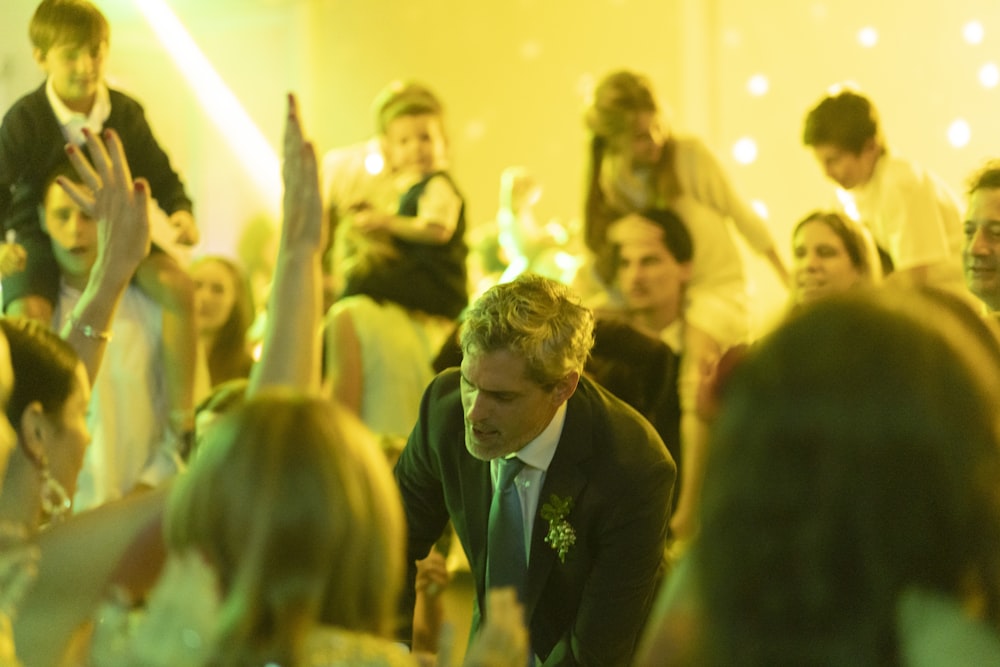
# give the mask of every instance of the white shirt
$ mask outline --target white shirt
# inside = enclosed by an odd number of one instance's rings
[[[530,561],[531,537],[542,488],[547,470],[555,454],[565,421],[567,407],[565,401],[557,410],[549,424],[542,432],[514,455],[526,464],[515,478],[514,483],[518,493],[522,511],[522,516],[525,533],[526,562]],[[491,463],[491,476],[494,492],[499,479],[499,461],[495,458]]]
[[[69,109],[56,93],[50,77],[46,84],[46,94],[49,102],[68,142],[81,146],[85,144],[85,139],[82,132],[83,128],[88,128],[94,135],[99,135],[111,112],[110,96],[107,86],[103,83],[98,85],[95,101],[88,115]]]
[[[167,435],[166,426],[169,422],[169,405],[164,385],[161,348],[162,309],[133,284],[126,289],[111,326],[112,340],[108,343],[100,369],[95,378],[87,415],[87,424],[93,438],[85,456],[74,501],[74,511],[81,511],[121,497],[140,482],[154,486],[177,473],[175,461],[156,456]],[[80,291],[63,284],[53,322],[56,331],[61,329],[80,297]]]

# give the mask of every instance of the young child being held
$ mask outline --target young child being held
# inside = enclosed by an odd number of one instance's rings
[[[349,207],[349,223],[338,227],[337,243],[342,245],[337,254],[343,263],[337,270],[343,274],[344,288],[340,296],[366,295],[378,301],[393,301],[409,309],[455,320],[468,303],[464,202],[448,172],[447,144],[443,126],[442,106],[434,94],[419,83],[392,83],[379,97],[376,106],[377,125],[384,164],[399,199],[388,203],[360,200]]]
[[[47,75],[45,83],[16,102],[6,113],[0,131],[0,220],[6,233],[6,243],[0,244],[0,275],[2,279],[4,312],[51,323],[60,288],[60,274],[47,236],[38,216],[47,177],[66,156],[66,151],[84,150],[85,133],[97,134],[111,127],[119,132],[133,176],[147,178],[153,195],[177,231],[177,243],[195,244],[199,236],[192,213],[192,204],[177,173],[153,135],[139,103],[122,92],[108,88],[104,80],[105,61],[109,46],[110,27],[98,8],[86,0],[42,0],[28,26],[35,60]],[[197,339],[193,300],[193,280],[171,256],[155,246],[136,272],[136,284],[164,309],[163,338],[167,388],[172,400],[172,424],[175,434],[184,435],[192,429]],[[85,335],[104,336],[107,332],[89,332]]]

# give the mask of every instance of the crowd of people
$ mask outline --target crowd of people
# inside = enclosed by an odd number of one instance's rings
[[[742,199],[705,143],[670,128],[646,76],[622,69],[600,79],[584,120],[591,137],[581,230],[541,225],[532,215],[541,188],[523,166],[503,171],[496,227],[478,235],[467,222],[459,178],[449,167],[445,105],[422,82],[393,82],[375,99],[374,137],[318,157],[291,94],[284,133],[282,218],[264,303],[245,266],[218,254],[185,264],[150,237],[155,216],[166,216],[182,245],[199,242],[191,198],[136,101],[103,81],[111,27],[89,0],[42,0],[28,27],[36,60],[48,78],[7,110],[0,131],[0,270],[4,313],[0,332],[0,665],[284,665],[302,667],[353,665],[1000,665],[1000,162],[990,162],[971,177],[964,207],[931,172],[890,151],[873,102],[856,89],[833,90],[806,113],[801,142],[853,206],[811,211],[794,226],[785,253],[764,220]],[[764,334],[751,341],[747,280],[734,232],[771,265],[788,291],[788,307]],[[440,599],[457,561],[472,580],[470,638],[455,637]]]

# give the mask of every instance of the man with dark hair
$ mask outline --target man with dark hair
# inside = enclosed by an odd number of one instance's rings
[[[936,176],[912,162],[890,153],[881,128],[877,110],[867,97],[853,90],[843,89],[826,95],[806,116],[802,136],[803,144],[811,148],[826,176],[846,192],[854,206],[845,205],[845,212],[869,227],[882,255],[884,272],[895,282],[913,285],[928,284],[964,292],[960,277],[959,260],[962,244],[959,208],[954,196]]]

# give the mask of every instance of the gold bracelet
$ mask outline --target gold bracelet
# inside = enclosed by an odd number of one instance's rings
[[[69,319],[71,327],[76,329],[86,337],[91,339],[109,342],[112,338],[112,332],[108,330],[101,331],[89,325],[81,323],[73,314]]]

